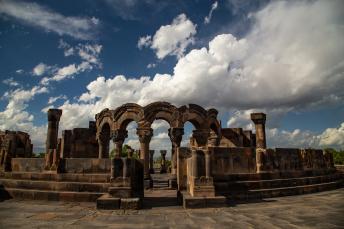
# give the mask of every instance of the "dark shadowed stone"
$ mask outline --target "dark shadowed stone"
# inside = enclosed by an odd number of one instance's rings
[[[136,210],[140,209],[141,205],[141,201],[140,198],[121,198],[120,203],[120,207],[121,209],[130,210],[128,209],[132,210]]]
[[[107,194],[102,195],[104,196],[99,197],[96,201],[96,203],[97,209],[112,210],[119,209],[120,207],[120,198],[115,198]]]

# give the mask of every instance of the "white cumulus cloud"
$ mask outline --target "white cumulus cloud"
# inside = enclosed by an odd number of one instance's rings
[[[139,38],[138,45],[139,48],[145,47],[149,47],[154,50],[158,59],[162,59],[169,55],[174,55],[181,59],[188,45],[193,44],[194,42],[194,36],[196,33],[196,25],[191,22],[186,16],[185,14],[181,14],[174,18],[171,24],[162,26],[158,29],[153,37],[148,35],[144,37]]]

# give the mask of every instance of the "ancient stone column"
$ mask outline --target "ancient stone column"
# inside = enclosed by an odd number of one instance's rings
[[[192,136],[195,140],[197,143],[198,147],[206,146],[208,138],[210,135],[210,130],[208,129],[196,129],[198,130],[193,130],[193,134]]]
[[[149,128],[137,128],[137,134],[139,138],[140,144],[140,159],[144,160],[144,178],[146,179],[150,179],[149,166],[149,144],[151,139],[153,135],[153,129]]]
[[[261,148],[265,149],[266,147],[266,139],[265,130],[266,114],[262,113],[252,113],[251,116],[251,120],[255,123],[256,135],[256,148]]]
[[[134,153],[134,149],[130,148],[127,150],[128,154],[127,157],[130,158],[132,158]]]
[[[192,166],[192,176],[197,178],[199,176],[198,165],[198,155],[196,150],[194,148],[192,151],[192,164],[191,162]]]
[[[149,170],[150,174],[154,174],[154,157],[153,159],[154,153],[156,151],[152,150],[149,150],[150,155],[149,156],[149,163],[150,161],[149,165],[150,169]]]
[[[49,109],[48,112],[48,126],[46,144],[46,169],[50,169],[51,166],[53,162],[54,151],[56,153],[59,124],[60,118],[62,114],[62,110],[58,109]]]
[[[211,176],[211,152],[209,150],[205,150],[204,152],[205,156],[205,170],[206,178],[210,178]]]
[[[127,158],[122,158],[123,166],[123,172],[122,170],[123,174],[123,178],[127,178],[128,176],[128,169],[127,162]]]
[[[179,148],[182,140],[182,137],[184,133],[184,129],[182,128],[171,128],[168,130],[168,134],[170,138],[172,143],[171,160],[171,173],[172,175],[176,175],[177,167],[177,148]]]
[[[165,173],[167,172],[166,163],[166,157],[165,159],[167,152],[166,150],[160,150],[161,158],[161,166],[160,173],[163,174],[161,173]]]
[[[115,153],[114,157],[116,158],[120,158],[122,154],[122,149],[123,143],[128,136],[128,131],[126,130],[119,129],[114,131],[112,137],[113,137],[113,141],[115,145]]]
[[[99,158],[108,158],[109,156],[109,142],[110,138],[109,133],[101,132],[100,131],[98,138],[97,137],[99,149]]]

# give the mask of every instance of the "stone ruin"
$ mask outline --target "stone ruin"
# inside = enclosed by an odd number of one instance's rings
[[[33,146],[31,143],[30,137],[27,133],[19,131],[11,131],[7,130],[5,131],[0,131],[0,170],[5,171],[11,171],[11,159],[20,157],[23,158],[28,158],[32,157],[32,152]]]
[[[58,139],[59,123],[63,110],[53,109],[48,110],[48,125],[45,158],[31,158],[32,146],[27,135],[20,133],[7,138],[18,145],[9,144],[5,137],[10,135],[1,135],[1,165],[7,168],[0,176],[0,181],[5,188],[0,189],[0,194],[24,198],[75,201],[96,201],[99,209],[131,208],[139,209],[144,197],[144,189],[152,188],[153,158],[154,151],[149,148],[150,141],[153,135],[152,123],[158,119],[165,120],[170,126],[168,132],[172,145],[170,188],[177,190],[177,198],[185,208],[223,206],[234,200],[242,200],[308,193],[341,187],[343,183],[342,175],[334,167],[332,154],[324,150],[312,149],[280,148],[267,148],[265,130],[266,115],[262,113],[251,113],[251,119],[255,125],[255,133],[241,128],[222,128],[217,118],[217,109],[206,109],[194,104],[178,107],[166,102],[156,102],[143,107],[133,103],[125,104],[113,110],[105,109],[95,115],[95,121],[89,121],[89,128],[76,128],[72,130],[62,130],[62,137]],[[127,126],[132,121],[137,123],[137,134],[140,142],[139,159],[133,157],[134,150],[129,148],[128,157],[121,157],[123,144],[128,135]],[[190,122],[194,127],[188,148],[180,147],[186,121]],[[166,151],[161,151],[162,160],[160,174],[167,171],[165,159]],[[113,159],[109,158],[110,143],[114,144],[115,154]],[[37,192],[36,183],[30,180],[39,180],[43,191]],[[22,139],[20,145],[15,138]]]

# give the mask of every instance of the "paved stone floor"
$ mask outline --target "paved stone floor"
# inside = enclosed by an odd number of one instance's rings
[[[70,203],[39,201],[29,201],[9,200],[0,202],[0,228],[101,228],[220,228],[327,228],[344,228],[344,189],[337,190],[301,196],[295,196],[267,199],[263,202],[255,203],[240,204],[225,208],[200,209],[186,210],[179,206],[173,206],[174,202],[167,198],[166,204],[156,204],[160,201],[152,197],[151,201],[155,202],[150,205],[146,205],[146,209],[135,211],[125,211],[121,210],[111,211],[96,211],[94,203]],[[146,195],[154,196],[152,193]]]

